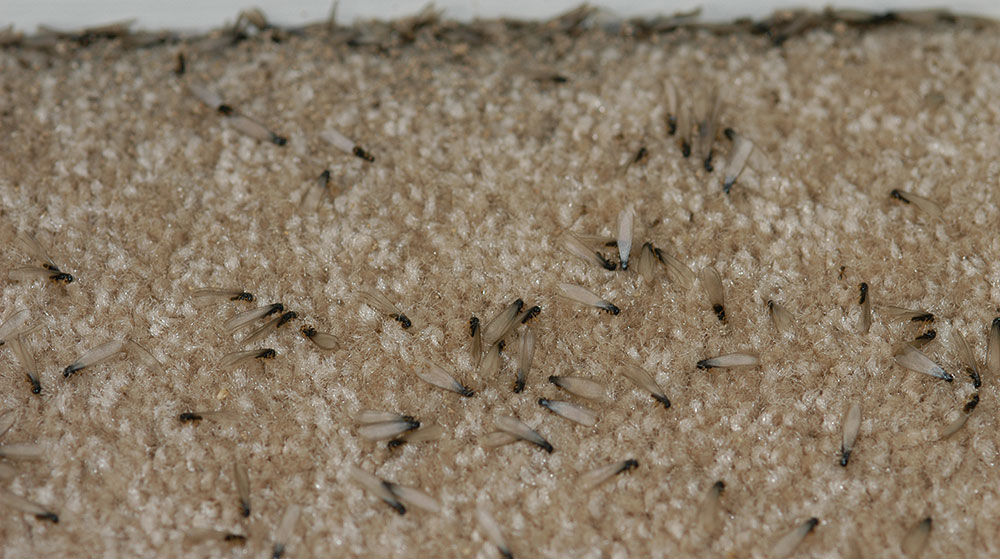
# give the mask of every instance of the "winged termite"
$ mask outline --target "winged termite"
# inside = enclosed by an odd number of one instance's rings
[[[412,325],[410,319],[394,304],[386,297],[377,291],[372,290],[370,291],[363,291],[358,295],[365,304],[399,322],[403,329],[409,329]]]
[[[344,152],[355,156],[369,162],[374,162],[374,157],[366,150],[335,129],[328,129],[320,133],[320,137],[338,149]]]
[[[73,282],[74,278],[71,274],[62,272],[39,242],[31,234],[25,233],[17,236],[16,241],[20,249],[31,258],[43,262],[39,267],[23,267],[10,270],[8,277],[13,280],[31,280],[41,278],[45,278],[57,283],[69,284]]]

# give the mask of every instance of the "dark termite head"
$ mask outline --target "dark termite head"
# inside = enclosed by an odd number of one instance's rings
[[[251,511],[249,503],[241,500],[240,505],[240,513],[242,517],[247,518],[250,516]]]
[[[515,380],[513,388],[513,392],[518,394],[524,391],[525,385],[525,381],[520,378]]]
[[[498,354],[502,352],[506,346],[506,342],[505,340],[501,340],[497,342],[497,348]]]
[[[728,127],[724,129],[724,134],[727,139],[731,141],[735,140],[735,134],[736,134],[733,128],[729,127]]]
[[[839,462],[840,466],[845,467],[848,465],[851,454],[851,451],[846,449],[841,448],[841,454]]]
[[[66,284],[70,284],[74,281],[74,277],[68,273],[58,272],[50,276],[50,279],[54,282]]]
[[[721,305],[715,304],[717,305],[713,305],[713,310],[721,322],[725,322],[726,318],[725,308]]]
[[[391,317],[401,324],[402,328],[405,329],[411,328],[412,324],[409,318],[403,314],[396,315],[391,315]]]
[[[282,303],[276,303],[271,305],[267,312],[261,318],[266,317],[276,313],[284,311],[284,307]]]
[[[974,410],[978,404],[980,399],[978,392],[972,395],[969,400],[965,405],[963,410],[965,414],[970,414]]]
[[[69,365],[63,370],[63,374],[64,378],[67,378],[74,373],[79,370],[80,370],[80,368],[74,365]]]
[[[524,324],[538,315],[541,311],[541,306],[536,305],[527,311],[524,317],[521,321],[522,324]]]
[[[230,298],[231,301],[238,301],[253,302],[255,299],[254,295],[248,292],[244,291]]]
[[[722,493],[725,489],[726,486],[724,481],[719,480],[713,484],[713,489],[718,493]]]
[[[653,393],[652,397],[659,402],[666,408],[670,408],[671,404],[670,400],[665,396],[658,395]]]
[[[28,376],[28,380],[32,387],[30,391],[34,394],[40,394],[42,389],[39,380],[29,377]]]
[[[280,317],[276,327],[280,327],[292,320],[298,317],[297,313],[293,311],[290,311],[285,313]]]
[[[897,189],[893,189],[890,193],[890,197],[896,199],[897,199],[907,204],[911,202],[903,195],[901,191]]]
[[[629,459],[624,462],[620,471],[625,472],[629,471],[638,467],[639,465],[638,461],[634,459]]]
[[[366,161],[370,162],[374,162],[374,157],[368,152],[359,146],[354,146],[352,151],[354,155]]]
[[[310,325],[306,325],[301,327],[300,331],[302,335],[308,338],[314,337],[317,333],[314,327]]]
[[[681,152],[684,158],[688,158],[691,154],[691,147],[689,143],[685,140],[681,142]]]
[[[773,310],[774,303],[773,300],[768,300],[766,305],[769,310]]]
[[[677,129],[677,120],[675,115],[669,115],[667,119],[668,129],[668,134],[672,136],[676,133]]]
[[[601,309],[613,315],[620,315],[620,308],[613,304],[607,303],[608,304]]]
[[[260,351],[254,358],[261,359],[272,359],[276,357],[276,350],[268,348]]]
[[[859,291],[860,295],[859,298],[859,304],[863,304],[867,301],[869,287],[867,283],[863,282],[859,286]]]
[[[480,320],[477,316],[472,316],[469,321],[470,329],[470,337],[475,337],[476,334],[480,327]]]
[[[600,261],[602,267],[609,271],[613,271],[617,268],[617,264],[611,261],[606,258],[599,252],[595,251],[596,255]]]
[[[928,341],[932,340],[936,338],[936,330],[931,329],[918,336],[915,340],[918,341]]]
[[[181,422],[193,422],[203,420],[202,416],[196,413],[190,412],[183,412],[178,417]]]
[[[227,104],[222,104],[217,107],[217,111],[224,116],[229,116],[233,115],[235,111],[234,111],[233,107]]]
[[[911,322],[934,322],[935,316],[931,313],[924,313],[919,315],[918,315],[911,318]]]
[[[41,514],[37,514],[36,517],[40,520],[48,521],[58,525],[59,521],[59,518],[57,514],[52,512],[46,512]]]
[[[287,138],[279,135],[272,132],[270,136],[270,141],[278,146],[285,146],[287,143]]]
[[[242,545],[246,543],[246,536],[240,534],[228,533],[224,535],[223,540],[228,543],[232,543]]]
[[[474,390],[464,386],[461,386],[461,388],[458,393],[462,396],[465,397],[471,397],[475,394]]]
[[[643,145],[638,151],[633,160],[633,163],[637,163],[649,154],[647,148]]]
[[[808,527],[809,525],[808,531],[811,533],[820,522],[818,518],[814,517],[811,517],[807,522]]]
[[[696,368],[700,369],[705,370],[713,368],[713,365],[710,364],[710,359],[705,359],[698,361],[696,365]]]
[[[711,150],[708,155],[704,160],[704,167],[705,171],[711,173],[714,169],[713,164],[712,166],[713,153]]]

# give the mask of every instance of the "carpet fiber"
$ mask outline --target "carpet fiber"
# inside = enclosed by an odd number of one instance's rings
[[[0,557],[269,557],[285,509],[296,504],[303,512],[286,539],[288,557],[498,557],[476,520],[477,503],[493,512],[515,557],[769,557],[780,539],[812,516],[820,523],[793,553],[805,557],[902,557],[905,538],[925,516],[934,519],[923,557],[1000,555],[996,372],[983,367],[982,402],[959,433],[940,439],[974,391],[954,344],[961,332],[982,364],[1000,300],[1000,136],[1000,35],[993,24],[967,20],[816,25],[780,37],[748,26],[656,28],[605,23],[595,16],[539,24],[418,21],[260,33],[231,46],[217,36],[134,46],[121,39],[11,45],[0,51],[0,187],[5,267],[40,265],[16,247],[17,234],[33,234],[74,283],[2,280],[3,315],[25,307],[43,393],[34,395],[9,344],[0,349],[0,409],[15,410],[17,420],[0,444],[38,443],[41,460],[0,460],[12,469],[2,486],[59,514],[57,525],[0,505]],[[499,373],[479,374],[470,352],[469,317],[487,322],[517,297],[543,310],[531,323],[538,347],[524,393],[512,393],[520,325],[502,353]],[[221,325],[234,313],[278,300],[300,317],[251,347],[274,347],[276,359],[221,368],[220,358],[243,347]],[[712,174],[668,132],[670,82],[685,109],[704,116],[715,91],[721,99]],[[561,235],[616,238],[619,212],[635,207],[633,266],[612,273],[565,252]],[[357,415],[364,409],[399,412],[445,428],[442,439],[394,448],[359,437]],[[953,384],[899,368],[892,357],[922,326],[893,320],[885,304],[934,312],[937,338],[921,350],[955,376]],[[714,266],[724,280],[726,323],[719,322],[699,281],[687,288],[658,263],[650,282],[634,270],[647,240],[695,271]],[[440,513],[411,509],[402,517],[350,479],[351,466],[435,497]],[[189,83],[216,90],[229,105],[288,138],[285,146],[254,140],[189,92]],[[165,366],[160,372],[134,350],[64,379],[62,369],[99,343],[127,338],[144,346]],[[553,454],[523,442],[488,449],[481,444],[502,415],[515,415],[552,442]],[[756,146],[729,196],[722,193],[720,172],[731,150],[727,126]],[[612,398],[603,404],[577,399],[545,381],[549,375],[578,375],[604,383]],[[442,365],[477,393],[469,399],[418,380],[425,359]],[[577,426],[537,405],[541,397],[575,402],[598,411],[596,427]],[[558,297],[561,282],[584,286],[622,308],[617,317]],[[862,408],[861,432],[848,468],[838,465],[844,414],[853,402]],[[673,404],[667,410],[621,374],[629,361],[650,371]],[[194,301],[190,289],[234,285],[255,293],[259,303]],[[640,466],[590,491],[581,488],[580,474],[631,457]],[[699,359],[737,351],[760,353],[758,367],[699,370]],[[413,321],[410,330],[363,303],[364,290],[379,290]],[[336,128],[373,154],[371,163],[337,150],[319,135]],[[241,518],[232,462],[248,466],[253,513]],[[341,350],[322,352],[297,332],[304,323],[340,338]],[[893,188],[927,197],[943,209],[937,217],[889,196]],[[874,311],[870,333],[859,332],[859,283],[867,282]],[[795,316],[788,334],[777,333],[766,310],[773,299]],[[720,529],[709,530],[706,494],[722,480]],[[193,539],[204,528],[247,535],[245,546]],[[180,412],[223,410],[236,416],[182,424]],[[318,175],[331,170],[330,196],[314,204]],[[187,71],[174,74],[182,51]]]

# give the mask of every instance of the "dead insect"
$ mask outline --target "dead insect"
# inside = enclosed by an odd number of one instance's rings
[[[11,280],[31,280],[39,278],[45,278],[57,283],[69,284],[73,282],[74,278],[71,274],[62,272],[39,242],[30,234],[20,234],[16,239],[20,249],[30,257],[43,262],[40,267],[22,267],[11,270],[8,275]]]
[[[192,290],[191,297],[196,299],[205,298],[224,298],[233,301],[253,302],[255,299],[254,295],[241,289],[235,288],[221,288],[210,287],[206,288],[200,288]]]
[[[35,394],[40,394],[42,390],[38,374],[37,366],[32,352],[30,346],[26,340],[20,334],[10,339],[11,348],[21,365],[29,382],[32,387],[31,391]]]
[[[388,412],[367,410],[360,413],[356,419],[361,425],[358,431],[361,437],[370,440],[381,440],[394,438],[405,432],[414,430],[420,427],[421,423],[412,416]]]
[[[591,489],[598,487],[609,480],[613,477],[622,473],[628,472],[640,466],[636,459],[628,459],[599,467],[583,474],[579,477],[579,481],[584,488]]]
[[[275,533],[275,542],[272,549],[272,559],[281,559],[287,549],[287,547],[298,520],[301,510],[300,505],[288,505],[286,509],[281,521]]]
[[[519,346],[517,372],[513,391],[516,393],[522,392],[525,386],[527,377],[530,370],[533,358],[535,345],[535,336],[532,328],[527,327],[521,337]]]
[[[749,366],[755,366],[760,364],[759,354],[747,352],[736,352],[701,360],[695,365],[699,369],[726,368]]]
[[[599,252],[590,248],[579,238],[571,233],[566,233],[562,238],[562,244],[569,253],[587,262],[601,267],[607,270],[612,271],[616,269],[617,265],[606,258]]]
[[[457,393],[464,397],[473,397],[474,391],[460,383],[449,373],[441,367],[433,363],[426,362],[422,368],[417,370],[417,377],[433,386],[449,391]]]
[[[725,299],[725,295],[721,277],[715,267],[710,267],[703,268],[699,277],[701,284],[707,295],[713,311],[721,322],[726,322]]]
[[[238,351],[227,354],[220,361],[219,365],[222,369],[236,366],[244,362],[255,359],[260,360],[266,360],[273,359],[277,356],[276,350],[269,348],[263,349],[256,349],[244,351]]]
[[[653,398],[659,402],[666,408],[670,408],[671,403],[661,388],[650,373],[637,365],[629,363],[625,363],[621,373],[639,388],[651,394]]]
[[[277,134],[258,121],[238,112],[230,105],[224,103],[221,97],[215,92],[201,85],[190,83],[187,86],[191,94],[197,98],[203,103],[216,110],[235,129],[257,140],[269,142],[279,146],[286,146],[287,138]]]
[[[590,427],[596,425],[597,419],[596,412],[586,408],[569,402],[555,401],[543,398],[539,398],[537,402],[540,406],[544,407],[553,413],[568,420]]]
[[[871,307],[871,302],[869,296],[869,287],[867,283],[863,282],[859,285],[859,304],[861,307],[861,313],[859,319],[859,325],[858,327],[861,334],[868,334],[870,330],[872,322]]]
[[[484,347],[491,347],[497,342],[505,338],[510,331],[516,326],[518,317],[523,309],[524,305],[523,300],[519,298],[510,304],[487,324],[482,330],[482,342]]]
[[[497,446],[520,440],[529,442],[543,449],[548,453],[552,453],[554,449],[552,445],[538,433],[516,418],[511,416],[500,416],[495,421],[496,426],[502,435],[509,438],[500,437],[492,438],[486,443],[492,446]]]
[[[328,129],[320,133],[320,137],[338,149],[344,152],[355,156],[369,162],[374,162],[374,158],[370,153],[335,129]]]
[[[861,409],[859,404],[855,402],[851,406],[845,416],[843,423],[843,433],[840,459],[839,463],[843,467],[847,466],[857,438],[860,426],[861,418]]]
[[[340,349],[341,345],[338,339],[334,336],[330,334],[317,332],[314,327],[307,325],[301,328],[300,331],[304,337],[308,338],[315,345],[319,348],[325,350],[332,351]]]
[[[247,326],[258,319],[265,318],[273,314],[284,311],[284,306],[280,302],[275,304],[267,305],[241,312],[228,319],[223,325],[223,329],[228,333],[232,333]]]
[[[288,322],[298,317],[297,313],[293,311],[288,311],[270,321],[245,337],[239,341],[240,345],[247,345],[262,339]]]
[[[115,340],[102,344],[86,352],[70,365],[63,370],[63,376],[67,378],[71,375],[81,370],[101,363],[115,356],[123,351],[125,344],[124,340]]]
[[[894,357],[896,363],[902,367],[909,370],[944,380],[947,382],[952,382],[954,378],[951,374],[946,372],[942,367],[935,363],[920,351],[909,344],[904,344],[902,348],[902,352]]]
[[[614,315],[618,315],[620,311],[619,307],[595,294],[591,291],[580,286],[566,283],[560,283],[559,286],[565,298],[584,305],[594,307]]]
[[[813,517],[792,530],[779,539],[774,546],[772,552],[772,556],[776,558],[784,558],[790,556],[806,537],[814,531],[819,522],[817,518]]]
[[[477,506],[476,513],[477,522],[480,530],[487,541],[489,541],[505,559],[513,559],[513,555],[511,550],[504,537],[499,525],[484,503],[480,502]]]
[[[631,205],[620,212],[617,242],[617,247],[619,251],[621,270],[627,270],[628,268],[630,254],[632,243],[632,239],[635,213]]]
[[[379,292],[373,290],[369,291],[361,291],[360,297],[365,304],[399,322],[403,329],[409,329],[412,325],[410,319],[394,304],[387,298]]]
[[[5,489],[0,489],[0,504],[5,505],[21,512],[33,515],[40,520],[44,520],[54,523],[59,523],[59,518],[57,514],[34,502],[28,500]]]
[[[890,193],[890,197],[899,200],[904,203],[908,204],[912,204],[922,211],[935,218],[940,217],[942,210],[938,204],[925,197],[896,189],[893,189]]]
[[[250,499],[250,486],[248,469],[245,464],[238,461],[234,461],[233,466],[233,474],[240,502],[240,513],[243,518],[249,518],[251,510]]]

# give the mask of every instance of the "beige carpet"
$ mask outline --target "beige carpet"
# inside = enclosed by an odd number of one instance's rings
[[[776,541],[812,516],[821,521],[794,557],[900,557],[905,534],[924,516],[934,520],[924,557],[1000,555],[1000,481],[995,371],[983,370],[982,402],[960,432],[939,441],[973,391],[952,343],[961,332],[984,364],[988,329],[1000,306],[1000,162],[1000,36],[995,25],[967,20],[863,24],[821,18],[757,35],[749,25],[707,28],[608,23],[593,15],[535,25],[495,22],[461,25],[433,20],[261,33],[229,47],[217,40],[21,40],[0,51],[0,189],[5,267],[37,265],[13,244],[17,233],[32,233],[77,280],[68,286],[3,280],[2,314],[26,307],[43,391],[35,396],[9,346],[0,347],[0,409],[16,409],[18,420],[0,444],[37,443],[45,450],[41,461],[0,460],[16,471],[2,486],[59,514],[58,525],[0,506],[0,557],[268,557],[285,507],[303,507],[287,543],[287,557],[497,557],[475,522],[477,501],[493,510],[515,557],[770,557]],[[669,281],[663,265],[648,283],[634,270],[609,272],[567,254],[557,239],[565,232],[614,238],[621,209],[636,207],[634,260],[647,240],[697,270],[714,265],[724,280],[728,324],[718,322],[699,283],[689,290]],[[498,375],[481,379],[470,356],[469,317],[492,318],[517,296],[543,309],[532,323],[538,346],[525,393],[513,394],[517,334],[510,340]],[[194,304],[190,288],[242,285],[264,303],[280,301],[300,318],[253,347],[273,347],[278,358],[225,371],[218,360],[241,347],[221,324],[247,303]],[[667,81],[701,115],[714,89],[722,96],[714,173],[681,156],[677,137],[667,135]],[[937,339],[922,349],[957,378],[950,384],[893,365],[893,348],[920,333],[919,326],[889,320],[882,304],[935,312]],[[395,448],[360,438],[355,416],[364,409],[396,411],[444,426],[444,439]],[[411,509],[403,517],[349,480],[350,464],[435,497],[440,513]],[[289,139],[284,147],[255,141],[189,94],[184,83],[201,84]],[[63,378],[61,371],[89,348],[125,336],[145,346],[166,366],[160,373],[131,354]],[[553,443],[552,455],[523,442],[488,450],[480,444],[498,416],[517,415]],[[719,171],[730,149],[725,126],[755,142],[756,151],[728,197],[721,192]],[[585,376],[605,384],[614,398],[601,406],[570,396],[544,380],[551,374]],[[477,392],[469,399],[428,386],[414,375],[423,359],[437,361]],[[596,428],[574,425],[536,405],[539,397],[578,402],[599,412]],[[558,298],[561,281],[583,285],[622,307],[617,317]],[[838,466],[842,419],[852,401],[863,407],[860,435],[849,468]],[[651,371],[674,405],[666,410],[620,374],[627,359]],[[759,368],[702,371],[699,359],[742,349],[762,354]],[[707,539],[698,513],[715,481],[724,481],[722,528]],[[630,457],[640,466],[594,490],[581,489],[579,474]],[[365,288],[382,291],[413,320],[409,331],[361,302]],[[231,469],[235,458],[249,466],[253,514],[242,520]],[[371,151],[374,164],[342,153],[319,137],[333,127]],[[342,350],[322,353],[296,332],[305,323],[341,338]],[[888,197],[894,187],[928,197],[944,209],[937,218]],[[790,335],[776,334],[764,303],[781,301],[796,318]],[[869,334],[859,335],[858,284],[868,282],[875,315]],[[179,413],[223,409],[239,415],[235,422],[180,423]],[[190,539],[205,528],[248,535],[245,547]],[[303,201],[327,167],[335,194],[316,208]],[[186,74],[174,76],[178,52],[185,53]]]

